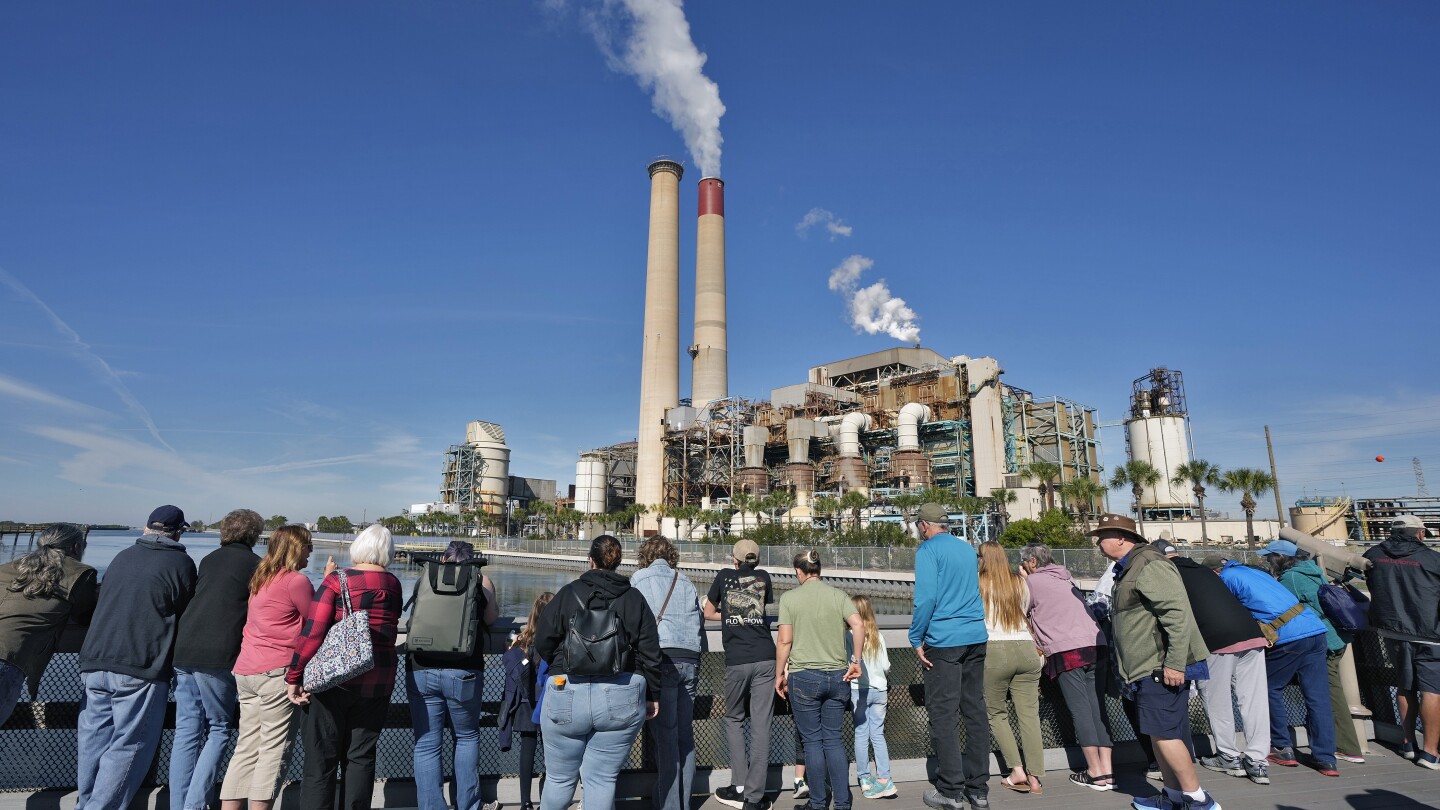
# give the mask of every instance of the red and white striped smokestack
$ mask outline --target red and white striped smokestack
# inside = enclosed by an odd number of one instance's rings
[[[684,168],[673,160],[657,160],[648,166],[651,183],[651,191],[644,313],[639,431],[637,437],[636,500],[638,504],[654,507],[663,502],[663,444],[665,411],[679,404],[679,224],[678,185]]]
[[[710,402],[728,397],[728,380],[725,259],[724,204],[724,182],[718,178],[705,178],[699,181],[699,206],[698,210],[694,342],[689,350],[692,360],[692,404],[702,411]]]

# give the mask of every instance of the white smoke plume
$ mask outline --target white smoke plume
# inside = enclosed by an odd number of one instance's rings
[[[857,253],[849,257],[831,271],[828,282],[829,289],[845,296],[851,323],[857,332],[862,331],[872,335],[883,333],[905,343],[918,344],[920,340],[919,316],[900,298],[893,295],[884,279],[863,288],[859,287],[860,276],[874,266],[874,260]]]
[[[830,211],[817,207],[810,210],[796,227],[797,235],[801,238],[806,238],[810,229],[815,226],[823,224],[830,235],[829,239],[833,242],[839,237],[850,237],[853,233],[853,227],[847,224]]]
[[[652,108],[682,134],[688,150],[704,177],[720,177],[721,145],[720,119],[727,110],[720,98],[717,84],[704,75],[703,68],[708,57],[694,45],[681,0],[604,0],[600,9],[584,13],[594,38],[614,70],[633,75],[644,90],[652,92]]]

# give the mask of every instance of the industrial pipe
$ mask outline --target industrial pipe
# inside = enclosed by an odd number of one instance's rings
[[[759,468],[764,466],[764,451],[769,438],[769,432],[767,428],[760,426],[746,426],[743,431],[745,466],[749,468]]]
[[[788,420],[786,426],[790,463],[805,463],[810,461],[809,451],[811,439],[815,437],[817,423],[811,419],[801,418],[793,418]]]
[[[931,409],[925,404],[912,402],[905,405],[899,411],[897,430],[898,439],[897,444],[897,450],[920,450],[919,425],[931,419]]]
[[[873,424],[869,415],[859,411],[855,411],[845,415],[840,424],[839,443],[839,456],[857,458],[861,456],[859,435],[862,430],[869,430]]]

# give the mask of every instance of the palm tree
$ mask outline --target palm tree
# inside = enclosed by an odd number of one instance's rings
[[[1248,468],[1238,468],[1224,473],[1219,478],[1219,488],[1227,493],[1242,492],[1241,506],[1246,515],[1247,535],[1247,548],[1254,549],[1256,539],[1253,529],[1253,517],[1257,506],[1254,496],[1264,494],[1274,488],[1275,480],[1270,474],[1260,470]]]
[[[902,519],[908,536],[911,523],[911,510],[917,507],[923,503],[922,499],[918,494],[910,493],[903,493],[889,498],[890,503],[901,510]]]
[[[1205,510],[1206,486],[1218,486],[1220,482],[1220,469],[1215,465],[1205,460],[1197,459],[1177,466],[1171,483],[1176,486],[1190,485],[1197,499],[1202,531],[1202,546],[1208,545],[1208,535]]]
[[[853,489],[844,493],[839,501],[840,510],[850,510],[854,524],[854,530],[858,533],[860,529],[861,515],[861,510],[871,505],[869,497],[858,490]]]
[[[1147,462],[1140,460],[1131,460],[1117,467],[1109,485],[1111,489],[1121,489],[1127,486],[1130,487],[1134,500],[1134,507],[1140,532],[1143,536],[1144,519],[1141,504],[1144,488],[1153,487],[1161,481],[1162,475],[1157,469]]]
[[[1059,464],[1048,462],[1034,462],[1021,469],[1021,478],[1028,480],[1033,479],[1039,481],[1039,488],[1046,499],[1046,512],[1054,508],[1054,481],[1062,477],[1063,469]]]
[[[1081,516],[1085,531],[1089,531],[1089,518],[1094,512],[1095,501],[1104,496],[1105,488],[1088,477],[1080,477],[1067,482],[1060,487],[1062,496],[1074,503]]]
[[[812,504],[812,508],[815,514],[825,520],[827,526],[832,533],[835,530],[834,517],[840,509],[840,501],[835,498],[827,496],[821,496],[814,499]]]
[[[1008,526],[1010,517],[1009,510],[1009,505],[1016,503],[1018,499],[1017,493],[1010,489],[1001,487],[991,489],[990,497],[997,507],[1002,519],[1001,532]]]
[[[989,502],[985,499],[973,496],[965,495],[955,499],[955,506],[964,516],[966,537],[972,545],[977,545],[975,530],[978,526],[977,517],[986,514]]]

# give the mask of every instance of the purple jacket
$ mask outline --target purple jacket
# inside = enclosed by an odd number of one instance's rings
[[[1038,569],[1029,575],[1026,582],[1031,596],[1028,616],[1037,646],[1047,655],[1088,647],[1107,645],[1103,635],[1087,608],[1082,595],[1075,585],[1068,569],[1061,565],[1053,563]]]

